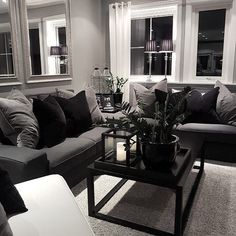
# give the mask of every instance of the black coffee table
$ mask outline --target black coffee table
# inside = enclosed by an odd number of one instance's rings
[[[204,155],[202,155],[199,166],[195,164],[195,160],[192,158],[190,149],[182,148],[181,149],[176,158],[174,165],[168,169],[155,171],[146,169],[141,159],[134,164],[134,166],[128,167],[119,164],[103,162],[100,157],[97,161],[88,167],[89,173],[87,178],[88,200],[88,212],[90,216],[107,221],[155,235],[174,235],[179,236],[183,235],[186,224],[193,202],[197,190],[204,168]],[[99,212],[103,207],[125,183],[128,180],[132,180],[140,182],[173,189],[176,195],[175,206],[175,219],[174,234],[156,229],[111,216],[103,214]],[[95,205],[94,194],[94,176],[99,175],[108,175],[123,178],[99,203]],[[185,206],[183,208],[183,190],[187,179],[190,173],[193,168],[198,170],[197,175],[193,184]]]

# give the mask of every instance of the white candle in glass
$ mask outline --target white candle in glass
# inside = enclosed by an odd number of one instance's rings
[[[125,142],[117,142],[117,161],[125,161],[126,159],[126,153],[125,148],[124,146]]]

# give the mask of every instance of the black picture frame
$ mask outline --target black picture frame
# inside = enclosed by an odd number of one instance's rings
[[[106,110],[109,111],[114,110],[114,99],[112,94],[103,94],[102,97],[102,108],[105,112]]]
[[[107,113],[111,112],[112,113],[117,111],[117,108],[115,108],[114,99],[113,94],[105,94],[97,93],[96,95],[96,99],[98,103],[99,107],[100,108],[102,112],[107,112]]]

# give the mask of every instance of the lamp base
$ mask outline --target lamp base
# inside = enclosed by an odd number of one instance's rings
[[[146,82],[152,82],[152,79],[150,75],[149,74],[146,80]]]

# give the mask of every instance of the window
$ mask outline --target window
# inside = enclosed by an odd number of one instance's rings
[[[155,40],[157,43],[157,51],[160,46],[162,40],[167,39],[172,39],[173,31],[173,16],[165,16],[161,17],[157,17],[141,19],[133,19],[131,22],[131,75],[149,75],[149,57],[148,53],[145,53],[145,45],[148,40]],[[165,75],[165,54],[161,53],[156,53],[151,55],[152,57],[151,64],[151,75]],[[172,56],[169,52],[168,54],[167,71],[167,75],[171,75],[172,67]]]
[[[225,25],[226,9],[219,9],[221,10],[199,11],[198,41],[197,58],[197,63],[196,76],[222,76],[223,58],[224,39],[225,29]]]
[[[1,76],[5,76],[14,75],[13,60],[12,48],[11,43],[11,36],[10,32],[1,32],[0,35],[0,74]]]

